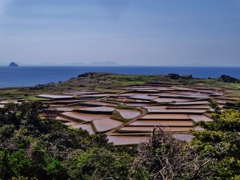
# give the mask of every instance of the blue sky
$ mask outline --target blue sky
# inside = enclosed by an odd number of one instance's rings
[[[23,65],[42,65],[46,64],[59,65],[70,65],[73,63],[87,63],[113,61],[121,65],[138,65],[161,66],[172,65],[176,66],[185,65],[197,65],[240,66],[240,0],[86,0],[1,0],[0,5],[0,65],[6,65],[13,61]]]

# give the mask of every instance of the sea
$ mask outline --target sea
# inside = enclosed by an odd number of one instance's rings
[[[17,87],[25,87],[34,86],[39,84],[56,83],[60,81],[65,81],[71,78],[76,77],[80,74],[88,72],[105,72],[121,74],[144,75],[162,74],[166,75],[170,73],[176,73],[180,75],[191,75],[196,78],[215,78],[219,77],[224,74],[240,79],[240,67],[192,67],[156,66],[113,66],[115,67],[107,66],[106,67],[100,66],[76,66],[72,67],[68,66],[62,67],[64,66],[33,66],[35,67],[28,66],[23,67],[0,67],[0,88]]]

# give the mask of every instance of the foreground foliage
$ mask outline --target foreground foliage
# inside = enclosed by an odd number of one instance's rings
[[[4,108],[0,110],[0,179],[10,179],[20,177],[26,177],[40,179],[96,179],[116,177],[120,175],[116,172],[121,172],[121,177],[113,179],[120,179],[124,176],[127,176],[131,160],[128,153],[115,150],[112,144],[107,143],[106,135],[89,135],[86,131],[73,129],[70,128],[57,121],[50,119],[43,119],[38,116],[39,112],[45,108],[41,102],[26,102],[20,105],[16,104],[9,104]]]
[[[0,109],[0,179],[4,180],[13,179],[74,179],[92,180],[99,179],[117,179],[121,180],[130,179],[134,180],[161,179],[159,180],[172,179],[186,180],[195,179],[232,179],[240,174],[240,139],[239,135],[240,127],[240,113],[237,107],[223,112],[214,101],[210,102],[211,108],[214,110],[212,123],[199,122],[198,124],[206,130],[199,132],[193,132],[195,137],[191,143],[182,142],[174,138],[157,126],[154,130],[152,136],[148,141],[139,145],[137,149],[124,147],[116,148],[111,144],[108,143],[105,135],[89,135],[85,130],[70,128],[55,120],[48,118],[40,118],[39,113],[46,108],[41,102],[33,102],[25,102],[21,104],[7,104],[4,108]],[[238,100],[235,107],[239,106]]]
[[[210,163],[204,167],[211,177],[214,177],[214,179],[229,179],[234,177],[240,174],[240,153],[239,155],[240,147],[240,138],[239,134],[240,130],[240,114],[239,110],[235,109],[230,109],[223,112],[213,100],[210,103],[214,111],[213,116],[212,114],[213,122],[211,123],[201,122],[198,124],[206,130],[199,132],[193,132],[195,137],[192,142],[192,143],[197,149],[202,156],[202,154],[211,153],[212,155],[212,159]]]

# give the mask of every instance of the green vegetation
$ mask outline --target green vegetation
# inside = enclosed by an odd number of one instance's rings
[[[139,111],[141,114],[141,110],[140,109],[133,106],[128,106],[124,103],[118,103],[116,107],[116,109],[125,109]]]
[[[121,121],[125,123],[129,121],[131,119],[128,119],[124,118],[118,110],[119,109],[125,109],[139,111],[141,113],[142,113],[141,109],[135,108],[137,107],[128,106],[124,103],[118,103],[115,110],[113,112],[111,118],[117,120]]]
[[[0,110],[0,179],[6,180],[9,179],[93,179],[134,179],[138,180],[151,179],[225,179],[238,178],[240,166],[240,140],[239,136],[240,126],[240,110],[232,109],[223,112],[214,101],[210,101],[211,106],[214,110],[212,123],[199,122],[198,124],[206,130],[198,132],[192,132],[195,137],[191,143],[182,142],[172,137],[158,127],[154,128],[153,135],[149,141],[139,145],[137,149],[133,148],[116,148],[111,144],[108,143],[105,135],[90,135],[84,130],[70,128],[53,119],[39,117],[39,113],[46,108],[41,102],[32,101],[19,104],[8,104]],[[239,105],[238,101],[235,105]]]
[[[210,100],[210,106],[214,111],[212,115],[213,123],[200,122],[195,124],[205,129],[202,131],[193,131],[194,139],[189,143],[175,139],[157,126],[154,130],[152,136],[147,142],[141,144],[137,147],[115,147],[108,142],[106,135],[101,134],[93,135],[89,135],[87,131],[71,128],[53,119],[40,117],[38,114],[48,107],[43,105],[41,101],[27,101],[20,104],[9,103],[0,109],[0,179],[4,180],[49,179],[81,179],[85,180],[106,179],[117,179],[121,180],[130,179],[134,180],[157,179],[175,179],[179,180],[202,179],[239,179],[240,169],[240,139],[239,135],[240,129],[240,121],[239,100],[235,103],[227,104],[232,108],[223,112],[215,101]],[[36,95],[43,93],[51,93],[55,94],[65,92],[80,90],[97,90],[107,92],[116,92],[114,89],[129,85],[137,85],[145,83],[164,83],[186,85],[203,85],[209,87],[225,87],[234,90],[235,95],[239,93],[239,83],[227,83],[220,79],[195,79],[189,75],[181,76],[174,74],[166,75],[144,75],[140,76],[130,75],[120,75],[105,73],[86,73],[70,80],[56,84],[52,83],[28,88],[22,88],[0,89],[0,95],[1,99],[11,99],[22,98],[32,100],[37,100]],[[115,109],[112,118],[126,122],[128,120],[122,117],[119,112]],[[136,108],[129,107],[124,104],[118,104],[116,109],[127,109],[140,110]]]
[[[161,75],[125,75],[121,74],[101,73],[93,73],[88,73],[82,74],[77,77],[69,79],[68,81],[56,83],[50,83],[42,85],[38,85],[31,87],[14,88],[10,88],[0,89],[0,100],[15,99],[21,98],[28,99],[32,99],[36,96],[43,93],[56,94],[61,94],[62,92],[66,92],[86,90],[93,90],[101,92],[111,92],[118,93],[124,91],[121,87],[132,85],[140,85],[148,83],[159,84],[175,84],[185,86],[191,85],[195,85],[209,87],[220,87],[234,90],[233,94],[240,94],[239,90],[240,86],[235,79],[231,82],[232,78],[228,76],[221,76],[221,78],[209,78],[207,79],[195,78],[190,75],[183,75],[181,76],[177,74]]]
[[[239,136],[240,128],[240,114],[239,110],[233,109],[228,110],[223,112],[214,101],[211,101],[210,104],[214,110],[212,117],[214,121],[211,123],[201,122],[197,124],[206,129],[201,132],[193,132],[195,137],[192,142],[192,143],[197,149],[200,155],[210,156],[211,158],[208,164],[203,168],[206,172],[217,179],[229,179],[234,177],[240,174],[240,158],[239,154],[240,148],[240,140]]]
[[[124,122],[124,123],[129,121],[129,119],[124,118],[118,110],[114,110],[112,114],[111,118],[117,120]]]
[[[11,179],[24,179],[24,177],[40,179],[99,179],[104,178],[109,179],[120,176],[122,177],[126,177],[130,168],[131,156],[126,152],[121,152],[115,149],[112,144],[108,144],[105,135],[90,135],[85,131],[70,128],[53,119],[42,119],[37,115],[45,108],[41,102],[25,102],[20,105],[12,104],[8,104],[2,109],[0,109],[0,179],[6,180]],[[123,178],[115,178],[119,179]]]

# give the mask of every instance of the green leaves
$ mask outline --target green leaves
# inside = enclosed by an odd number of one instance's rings
[[[82,179],[86,180],[105,179],[113,179],[115,180],[126,179],[129,173],[130,163],[132,162],[132,158],[127,155],[129,154],[126,154],[114,153],[104,148],[93,148],[85,152],[78,152],[78,153],[71,156],[65,163],[65,167],[68,167],[68,172],[70,175],[72,179]]]
[[[9,151],[5,150],[0,152],[0,179],[9,179],[12,177],[16,177],[22,175],[28,175],[29,173],[29,169],[31,165],[31,164],[30,160],[26,157],[25,152],[21,150],[10,153]]]
[[[198,149],[200,157],[205,155],[203,154],[211,154],[212,160],[208,165],[204,167],[207,170],[212,172],[212,177],[220,179],[229,179],[234,177],[240,174],[240,157],[239,153],[240,149],[240,139],[239,135],[240,129],[240,114],[239,110],[235,109],[231,109],[224,111],[221,110],[216,103],[217,102],[210,101],[210,106],[214,109],[213,118],[213,122],[209,123],[203,122],[197,123],[205,130],[199,132],[193,131],[194,138],[191,143]]]
[[[4,108],[0,110],[0,164],[0,179],[7,180],[12,179],[27,179],[23,177],[42,179],[64,179],[97,179],[106,177],[110,179],[126,179],[132,159],[127,150],[116,151],[113,145],[108,143],[107,136],[102,134],[94,135],[89,135],[87,131],[79,129],[70,128],[60,122],[50,118],[46,119],[40,118],[39,113],[45,108],[41,102],[25,102],[21,104],[9,104]]]

